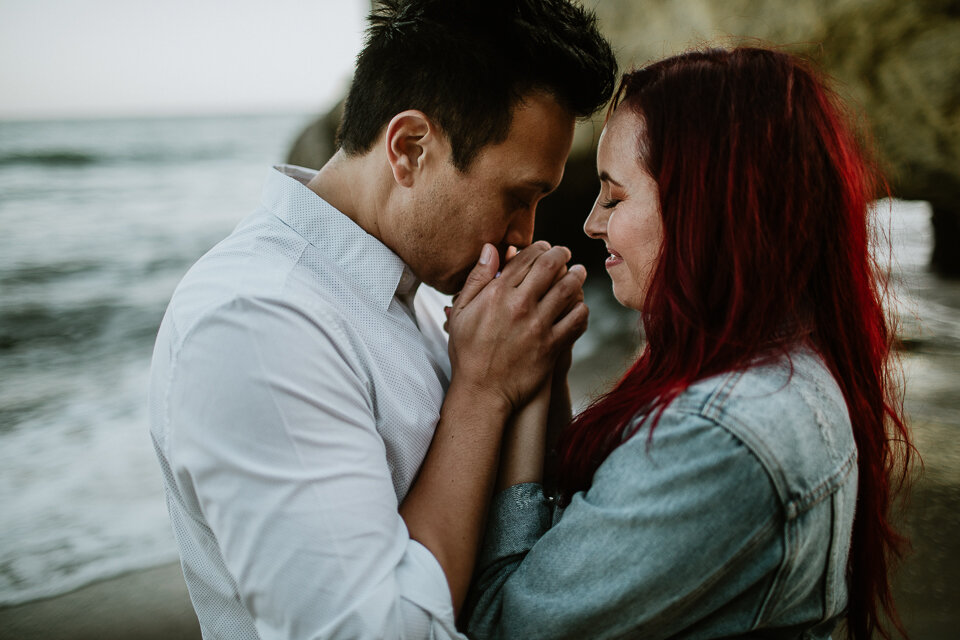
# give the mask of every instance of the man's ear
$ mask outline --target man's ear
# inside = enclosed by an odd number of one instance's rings
[[[385,132],[385,141],[387,157],[395,180],[401,186],[410,187],[423,167],[425,158],[430,153],[435,153],[432,148],[439,142],[438,137],[439,130],[423,112],[416,110],[408,110],[396,114],[387,125]]]

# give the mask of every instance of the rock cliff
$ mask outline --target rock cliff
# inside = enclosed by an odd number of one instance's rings
[[[790,45],[790,49],[814,59],[835,78],[838,91],[866,116],[879,155],[896,197],[931,201],[935,239],[931,265],[941,274],[960,277],[960,2],[954,0],[770,0],[604,0],[592,3],[624,69],[694,47],[713,44],[726,45],[755,41]],[[594,273],[602,272],[602,246],[585,238],[580,228],[597,192],[593,154],[600,121],[582,125],[559,192],[544,201],[538,213],[537,236],[568,244]],[[339,106],[307,128],[290,151],[290,162],[318,168],[333,152],[333,135],[339,115]]]

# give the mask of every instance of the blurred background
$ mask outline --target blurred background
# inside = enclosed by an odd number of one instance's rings
[[[146,418],[146,383],[154,335],[174,287],[190,265],[255,207],[267,168],[284,160],[317,169],[332,152],[332,137],[370,0],[235,0],[229,4],[210,0],[0,0],[0,638],[200,637],[182,582]],[[907,386],[907,407],[925,466],[903,513],[915,547],[897,577],[897,599],[914,638],[954,638],[960,621],[960,540],[960,265],[960,7],[955,0],[644,0],[585,0],[596,11],[625,68],[706,43],[729,44],[760,39],[809,56],[836,77],[836,86],[868,124],[897,199],[877,203],[880,245],[894,248],[884,259],[894,281]],[[613,302],[601,263],[606,253],[579,230],[597,190],[593,152],[603,119],[581,123],[563,183],[538,209],[537,236],[568,244],[593,273],[587,284],[592,326],[576,347],[571,386],[580,406],[622,372],[637,348],[636,317]]]

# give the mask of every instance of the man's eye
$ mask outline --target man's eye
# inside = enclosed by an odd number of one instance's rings
[[[524,209],[529,209],[531,205],[531,202],[523,198],[516,196],[513,197],[517,208]]]

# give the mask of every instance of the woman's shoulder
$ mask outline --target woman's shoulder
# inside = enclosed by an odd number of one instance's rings
[[[757,362],[749,367],[704,379],[692,385],[665,410],[709,420],[749,448],[765,469],[788,511],[802,512],[837,489],[856,465],[856,451],[848,410],[840,387],[820,356],[809,347],[798,347],[781,356]]]

